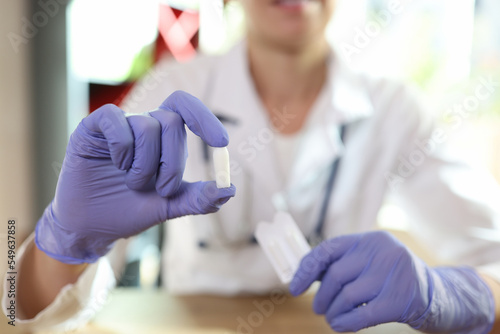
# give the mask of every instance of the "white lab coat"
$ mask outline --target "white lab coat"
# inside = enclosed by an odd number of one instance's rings
[[[285,180],[280,173],[272,140],[273,130],[251,80],[246,59],[246,45],[244,41],[224,56],[200,57],[188,64],[162,63],[132,91],[123,105],[124,111],[138,113],[155,109],[174,90],[184,90],[198,97],[215,113],[235,122],[225,122],[230,138],[229,150],[232,163],[232,183],[236,185],[237,195],[216,214],[180,218],[167,223],[162,271],[166,287],[173,293],[210,293],[228,295],[244,293],[265,293],[282,285],[259,247],[248,242],[257,222],[271,219],[278,208],[288,208],[306,235],[310,236],[317,222],[331,163],[336,156],[341,155],[341,161],[323,232],[326,237],[374,229],[380,207],[389,194],[409,214],[412,231],[417,239],[430,246],[434,254],[444,260],[480,267],[500,281],[500,244],[472,238],[469,232],[471,226],[494,229],[500,227],[500,207],[493,199],[498,200],[500,193],[495,182],[483,173],[475,172],[462,162],[446,156],[441,151],[445,137],[439,132],[433,132],[433,124],[416,95],[406,87],[386,80],[371,78],[353,72],[333,55],[330,60],[327,83],[316,102],[303,130],[289,178]],[[56,301],[30,322],[40,327],[61,310],[92,297],[92,293],[81,288],[99,280],[99,285],[105,287],[114,285],[113,271],[119,272],[123,263],[110,254],[91,266],[75,285],[64,290]],[[189,156],[184,178],[189,181],[213,179],[211,161],[204,161],[202,141],[191,134],[188,140]],[[340,124],[347,124],[345,146],[339,139]],[[424,151],[433,147],[422,145],[430,138],[437,144],[431,153]],[[199,248],[199,241],[205,242],[209,247]],[[285,105],[282,122],[288,118]],[[63,321],[68,314],[57,319]]]

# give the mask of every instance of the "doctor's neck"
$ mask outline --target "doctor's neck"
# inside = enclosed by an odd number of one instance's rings
[[[325,38],[319,38],[299,47],[289,47],[253,38],[250,33],[248,37],[248,55],[250,70],[256,89],[269,115],[273,117],[273,112],[280,112],[284,107],[289,112],[296,114],[295,122],[280,132],[287,133],[294,133],[300,129],[320,92],[326,80],[327,74],[327,60],[330,50],[328,43]]]

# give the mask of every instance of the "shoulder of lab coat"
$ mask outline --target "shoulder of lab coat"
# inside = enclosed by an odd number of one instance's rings
[[[493,235],[498,235],[500,224],[500,208],[494,200],[500,198],[500,191],[497,183],[486,170],[474,166],[460,158],[447,153],[432,153],[428,155],[417,153],[421,148],[415,146],[414,151],[410,151],[406,156],[424,157],[424,162],[418,166],[412,166],[410,158],[405,158],[404,154],[401,159],[407,159],[403,163],[410,168],[415,168],[413,173],[402,180],[402,184],[395,190],[395,201],[401,205],[408,213],[411,232],[438,257],[448,262],[476,266],[487,266],[498,261],[500,250],[499,240],[488,240],[475,232],[479,231],[489,231]]]
[[[338,189],[342,187],[360,187],[354,197],[333,196],[333,207],[349,206],[348,200],[355,198],[354,203],[361,204],[363,210],[351,208],[357,218],[365,218],[367,224],[357,227],[357,231],[369,229],[368,220],[376,220],[379,208],[383,203],[384,193],[407,213],[411,233],[442,262],[474,266],[500,281],[499,242],[483,238],[489,231],[498,236],[500,224],[500,207],[496,201],[500,196],[500,187],[490,174],[449,150],[448,141],[454,129],[438,125],[422,95],[413,87],[383,78],[374,78],[354,73],[344,65],[339,65],[339,71],[346,71],[339,79],[352,78],[350,82],[359,82],[358,90],[366,93],[372,106],[372,111],[350,125],[347,135],[347,148],[343,162],[350,169],[340,173],[339,178],[348,180],[352,174],[363,183],[344,182],[338,179],[337,189],[344,195],[350,190]],[[366,195],[368,199],[364,201],[359,199]],[[356,230],[344,229],[344,233]]]
[[[500,224],[500,207],[496,201],[500,196],[500,186],[486,169],[479,167],[452,151],[448,145],[448,141],[454,129],[443,125],[438,125],[418,93],[408,88],[396,88],[381,91],[386,93],[392,91],[392,97],[381,95],[378,87],[371,92],[375,105],[380,104],[377,108],[383,115],[381,131],[385,131],[389,141],[400,141],[399,148],[395,151],[393,168],[386,173],[385,177],[391,199],[406,211],[410,225],[410,232],[441,261],[480,268],[494,278],[500,281],[499,242],[478,237],[475,230],[488,231],[498,235]],[[383,101],[390,102],[392,106],[385,109]],[[387,147],[392,147],[388,142]]]
[[[69,284],[63,287],[52,303],[39,313],[32,319],[26,319],[17,311],[15,323],[18,328],[25,331],[53,330],[56,331],[69,331],[74,330],[86,324],[106,303],[109,291],[115,286],[116,282],[115,278],[124,266],[124,262],[120,255],[129,241],[121,239],[114,246],[110,253],[97,261],[96,263],[90,264],[74,284]],[[19,249],[16,258],[16,267],[20,268],[26,249],[30,244],[34,246],[34,233],[32,233],[23,243]],[[10,300],[6,294],[2,294],[2,309],[4,313]],[[17,269],[17,277],[22,273]],[[6,286],[3,287],[3,292],[7,291]],[[6,284],[6,279],[4,279],[4,285]]]

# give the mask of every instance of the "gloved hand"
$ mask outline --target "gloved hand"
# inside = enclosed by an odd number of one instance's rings
[[[388,322],[401,322],[421,331],[445,333],[484,334],[490,332],[494,319],[494,302],[490,289],[472,268],[458,267],[443,267],[431,268],[410,252],[407,248],[388,233],[379,231],[338,237],[324,242],[304,257],[290,285],[290,291],[295,296],[301,294],[316,280],[321,280],[321,285],[315,297],[313,305],[314,311],[319,314],[324,314],[331,327],[338,332],[354,331]]]
[[[35,241],[38,248],[59,261],[70,264],[93,262],[107,253],[117,239],[133,236],[160,222],[185,215],[203,214],[215,212],[235,194],[235,187],[218,189],[214,181],[189,183],[182,180],[187,154],[185,123],[193,133],[199,136],[210,146],[221,147],[228,145],[228,135],[221,123],[198,99],[184,92],[175,92],[167,98],[157,110],[145,114],[126,117],[124,112],[114,105],[104,105],[82,120],[70,138],[54,198],[43,214],[36,227]]]

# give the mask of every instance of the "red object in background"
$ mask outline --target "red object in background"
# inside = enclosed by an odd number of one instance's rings
[[[116,105],[120,105],[123,100],[134,84],[134,82],[127,82],[122,84],[116,85],[108,85],[93,83],[89,83],[89,114],[101,106],[105,104],[111,103]]]
[[[158,26],[159,33],[155,41],[154,60],[155,63],[163,57],[170,56],[181,62],[189,60],[195,55],[198,44],[199,18],[199,13],[194,11],[184,11],[173,8],[160,3],[159,28]],[[134,82],[125,82],[117,85],[107,85],[90,83],[89,90],[89,113],[109,102],[119,106],[134,84]]]
[[[161,36],[169,53],[178,61],[183,62],[189,60],[195,55],[198,42],[197,38],[199,29],[199,13],[194,11],[183,11],[177,10],[165,5],[160,5],[159,30]],[[194,41],[192,40],[196,37]]]

